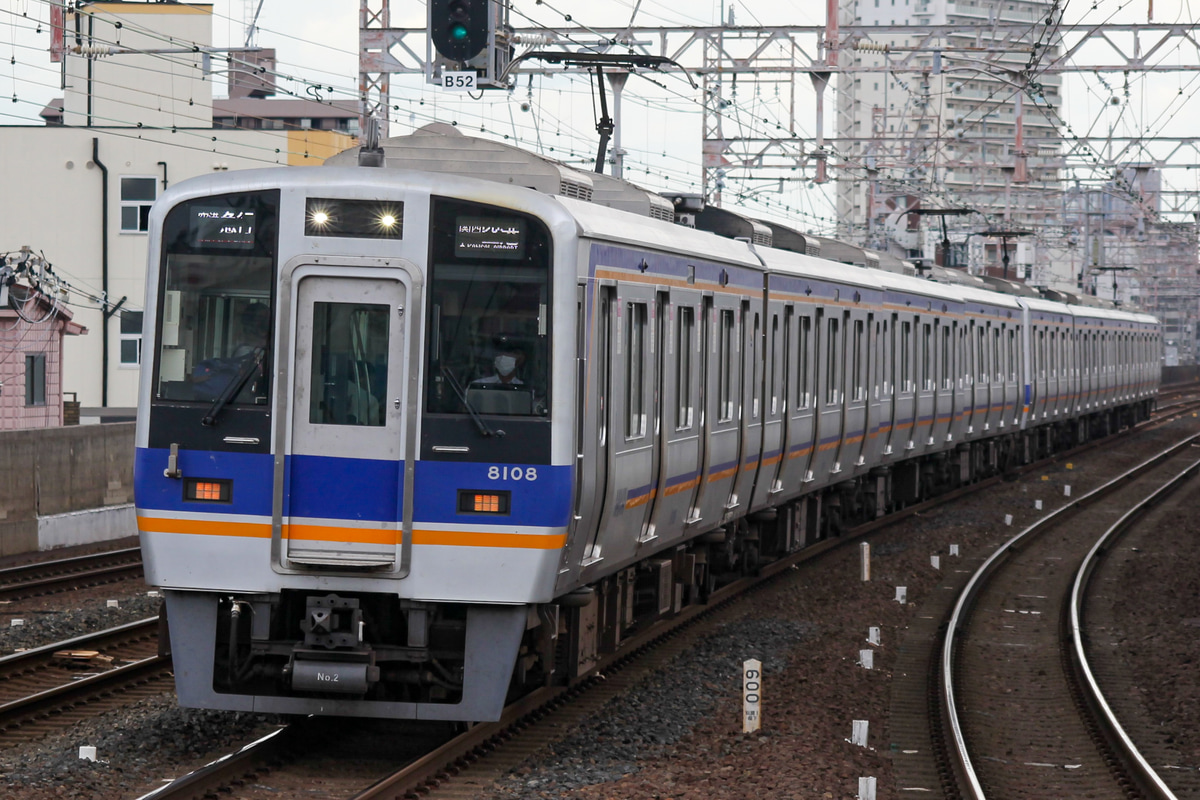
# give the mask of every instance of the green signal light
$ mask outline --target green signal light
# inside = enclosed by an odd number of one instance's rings
[[[460,23],[451,24],[449,31],[450,38],[456,41],[462,41],[467,39],[469,35],[467,27]]]

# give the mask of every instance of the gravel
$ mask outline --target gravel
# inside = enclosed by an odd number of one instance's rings
[[[143,586],[140,593],[115,597],[110,589],[106,598],[85,600],[78,608],[52,608],[22,611],[12,616],[23,620],[22,626],[0,628],[0,654],[6,655],[21,649],[30,649],[158,615],[161,598],[149,597]],[[110,598],[118,601],[118,608],[109,608],[106,603]]]
[[[506,781],[498,788],[501,797],[544,797],[548,791],[562,791],[619,779],[635,771],[637,762],[648,758],[669,756],[700,721],[716,711],[723,686],[741,685],[743,661],[755,657],[763,663],[764,683],[769,683],[786,665],[788,650],[796,644],[814,637],[816,624],[779,619],[747,620],[734,627],[727,625],[672,661],[667,668],[644,681],[626,695],[609,703],[564,740],[551,745],[549,754],[541,762]]]
[[[278,727],[275,719],[262,715],[178,708],[172,695],[160,695],[94,718],[89,718],[66,730],[35,743],[0,752],[0,784],[8,787],[11,796],[32,799],[69,797],[96,800],[137,797],[152,789],[157,778],[176,777]],[[79,758],[80,746],[96,746],[98,761],[92,762]]]

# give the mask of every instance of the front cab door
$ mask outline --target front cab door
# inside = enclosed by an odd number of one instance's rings
[[[407,408],[406,285],[395,276],[376,271],[347,270],[340,275],[305,274],[303,267],[295,273],[294,354],[286,435],[287,441],[280,526],[284,567],[392,568],[397,563],[402,541],[404,468],[407,436],[403,409]]]

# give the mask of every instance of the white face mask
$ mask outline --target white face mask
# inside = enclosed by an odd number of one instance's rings
[[[512,356],[504,355],[495,356],[494,365],[497,373],[506,377],[510,375],[514,372],[516,365],[516,358]]]

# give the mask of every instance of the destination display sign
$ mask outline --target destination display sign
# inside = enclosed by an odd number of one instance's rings
[[[455,230],[455,255],[464,258],[497,258],[517,260],[525,256],[525,220],[518,218],[460,216],[456,219]]]
[[[230,248],[253,248],[255,243],[256,227],[256,212],[251,209],[233,209],[226,207],[193,207],[190,225],[193,246],[225,247]]]

